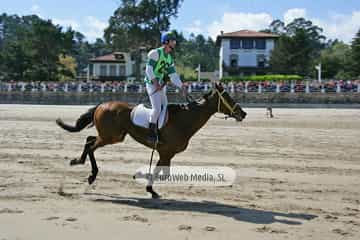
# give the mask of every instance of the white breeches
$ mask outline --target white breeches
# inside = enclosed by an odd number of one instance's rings
[[[166,111],[168,102],[167,100],[166,91],[166,86],[165,86],[160,90],[156,92],[155,88],[153,84],[146,83],[146,89],[149,96],[152,107],[152,110],[149,121],[156,124],[162,111]]]

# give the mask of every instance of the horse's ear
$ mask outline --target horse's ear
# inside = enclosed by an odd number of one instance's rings
[[[223,89],[222,83],[220,82],[216,83],[218,82],[215,82],[215,87],[220,91],[224,90]]]

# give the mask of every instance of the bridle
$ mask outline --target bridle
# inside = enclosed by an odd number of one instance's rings
[[[235,108],[236,108],[238,104],[236,102],[232,107],[229,103],[224,97],[223,95],[225,92],[224,88],[221,92],[216,88],[215,88],[212,94],[212,96],[216,94],[217,92],[218,98],[218,105],[217,112],[220,112],[221,105],[221,101],[223,103],[226,108],[230,111],[230,114],[228,115],[232,116],[235,115]]]

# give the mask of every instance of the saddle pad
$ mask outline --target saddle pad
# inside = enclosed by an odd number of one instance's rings
[[[131,120],[133,124],[144,128],[149,128],[149,120],[151,112],[151,109],[147,108],[142,104],[138,104],[140,105],[135,106],[131,112]],[[165,124],[167,120],[167,111],[163,109],[160,114],[160,116],[158,122],[158,128],[161,129]]]

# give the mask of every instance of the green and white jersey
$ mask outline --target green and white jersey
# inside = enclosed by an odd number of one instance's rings
[[[162,47],[155,49],[151,50],[148,54],[148,59],[146,67],[145,79],[144,81],[151,84],[152,83],[152,79],[156,78],[161,86],[164,82],[164,77],[167,75],[171,75],[175,73],[177,73],[176,72],[173,59],[171,55],[166,53],[165,52],[163,47]]]

